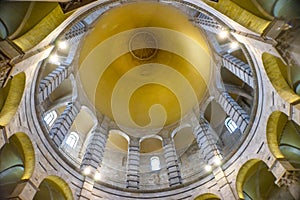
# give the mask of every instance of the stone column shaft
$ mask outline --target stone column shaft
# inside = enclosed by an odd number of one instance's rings
[[[216,21],[212,18],[202,13],[200,13],[198,17],[195,20],[196,23],[200,24],[200,25],[204,30],[214,33],[218,34],[219,33],[222,31],[222,26]]]
[[[205,120],[200,118],[199,125],[194,132],[194,135],[196,139],[198,146],[202,155],[203,155],[204,159],[207,164],[212,165],[216,157],[222,159],[221,149],[220,148],[217,144],[217,140],[216,137],[214,137],[210,129],[209,128],[209,123]]]
[[[163,145],[164,151],[164,156],[167,164],[168,178],[170,187],[175,186],[182,184],[182,179],[179,166],[178,164],[178,160],[174,144],[172,139],[168,138],[167,138],[163,140],[164,146]]]
[[[218,167],[214,169],[212,173],[213,173],[214,176],[218,186],[219,186],[219,190],[222,196],[222,200],[223,199],[237,200],[238,199],[235,194],[234,186],[231,185],[231,182],[228,181],[227,176],[224,171],[223,171],[221,167]]]
[[[58,66],[58,67],[44,78],[41,81],[39,85],[39,98],[41,102],[45,100],[65,79],[69,76],[68,67],[66,66]]]
[[[140,158],[140,150],[139,141],[134,139],[133,139],[131,140],[130,140],[128,148],[127,167],[127,186],[125,187],[132,189],[139,189],[139,176]]]
[[[93,194],[92,193],[94,185],[94,181],[93,180],[86,177],[85,178],[82,185],[80,193],[78,200],[89,200],[93,198]]]
[[[108,132],[107,128],[99,126],[95,128],[93,135],[90,140],[85,153],[82,161],[81,168],[83,169],[88,166],[92,167],[95,171],[96,170],[101,167],[102,161],[104,154],[106,144],[108,137]]]
[[[75,37],[85,33],[87,30],[87,25],[82,21],[79,22],[75,24],[65,33],[64,38],[66,40],[68,40]]]
[[[243,109],[243,108],[239,106],[235,100],[226,92],[222,92],[220,96],[219,97],[218,102],[221,106],[223,109],[237,125],[241,131],[242,132],[244,132],[248,126],[250,117],[248,115]]]
[[[229,54],[224,54],[223,57],[222,62],[223,66],[234,74],[240,79],[248,85],[253,88],[253,75],[250,66],[237,58]]]
[[[55,122],[49,133],[51,135],[50,136],[57,147],[61,147],[60,146],[65,138],[65,137],[69,131],[74,121],[80,110],[79,106],[74,103],[69,103],[64,111]]]

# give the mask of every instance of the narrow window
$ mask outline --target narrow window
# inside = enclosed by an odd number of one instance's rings
[[[234,121],[230,118],[228,118],[230,117],[226,118],[225,123],[225,125],[229,132],[232,133],[238,128]]]
[[[66,144],[72,148],[76,148],[75,147],[78,141],[79,137],[77,133],[75,132],[71,132],[67,138],[66,140]]]
[[[52,111],[48,113],[44,116],[44,120],[47,124],[50,128],[51,127],[56,119],[57,118],[57,114],[56,111],[52,110],[54,111]]]
[[[160,161],[159,157],[155,156],[154,156],[150,158],[151,168],[152,171],[160,170],[161,166],[160,168]]]

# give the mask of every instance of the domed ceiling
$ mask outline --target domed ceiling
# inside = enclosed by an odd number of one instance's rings
[[[178,121],[203,99],[210,81],[211,65],[209,48],[199,29],[192,24],[187,16],[174,7],[157,3],[148,3],[144,2],[124,5],[112,9],[104,13],[94,25],[93,29],[86,37],[82,44],[79,61],[79,75],[82,86],[88,98],[97,110],[115,120],[117,124],[130,127],[162,127]]]

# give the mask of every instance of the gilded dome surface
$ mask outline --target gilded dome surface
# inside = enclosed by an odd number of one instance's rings
[[[200,102],[207,91],[210,79],[211,67],[210,55],[208,45],[200,30],[191,23],[188,16],[178,9],[170,6],[158,3],[143,3],[128,4],[114,8],[104,13],[95,24],[92,31],[87,36],[82,44],[79,62],[79,73],[81,82],[88,98],[94,105],[97,110],[113,119],[118,124],[125,126],[143,128],[163,127],[178,121]]]

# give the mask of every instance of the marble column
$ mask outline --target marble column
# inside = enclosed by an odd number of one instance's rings
[[[173,140],[170,138],[164,138],[163,141],[164,156],[166,161],[168,174],[169,185],[170,187],[180,185],[182,184],[182,179],[180,170],[178,162],[178,159],[174,144]]]
[[[234,74],[240,79],[252,88],[254,87],[253,82],[253,75],[250,66],[239,59],[229,54],[224,54],[222,57],[222,62],[223,66]]]
[[[40,102],[42,102],[48,97],[49,97],[52,92],[69,76],[69,71],[67,66],[58,66],[55,70],[50,73],[44,78],[40,81],[38,94]]]
[[[238,103],[226,92],[222,92],[219,97],[218,100],[218,102],[223,109],[226,113],[236,124],[239,128],[242,133],[245,132],[246,129],[249,123],[250,118],[249,116],[240,105],[239,107]]]
[[[102,161],[103,158],[108,137],[108,130],[107,126],[102,126],[98,125],[93,131],[93,135],[91,137],[82,161],[81,165],[81,169],[83,169],[88,166],[92,168],[95,171],[101,167]]]
[[[81,107],[78,102],[71,102],[73,103],[69,103],[66,108],[63,112],[55,122],[50,131],[49,134],[52,139],[54,143],[57,147],[61,147],[60,146],[64,140],[70,129],[75,119],[79,112]]]
[[[221,162],[222,156],[221,150],[217,143],[217,138],[214,136],[209,124],[205,119],[201,118],[199,121],[199,126],[197,126],[194,132],[194,135],[196,139],[200,152],[203,156],[205,161],[208,165],[214,165],[216,161],[215,159],[219,159]]]
[[[195,18],[195,22],[201,26],[204,30],[214,33],[218,34],[219,33],[223,30],[222,27],[217,21],[210,17],[202,13],[200,13],[198,17]]]
[[[88,27],[87,26],[83,21],[80,21],[78,22],[71,27],[64,35],[64,39],[67,40],[71,40],[69,39],[77,37],[83,34],[87,31]]]
[[[129,142],[128,148],[127,163],[127,181],[126,179],[127,184],[126,187],[130,189],[139,189],[139,176],[140,158],[140,148],[139,139],[137,138],[131,138]]]

